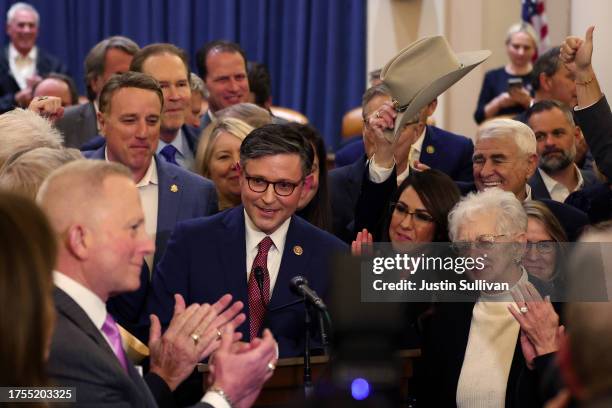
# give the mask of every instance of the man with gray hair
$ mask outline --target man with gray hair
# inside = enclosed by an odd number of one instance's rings
[[[539,158],[539,168],[529,180],[532,191],[532,195],[534,199],[544,198],[562,202],[573,192],[588,186],[598,184],[595,175],[590,171],[579,169],[574,162],[577,150],[576,146],[581,137],[579,128],[574,124],[574,120],[571,112],[567,106],[557,101],[546,100],[538,102],[528,109],[526,113],[527,124],[534,130],[537,143],[537,151]]]
[[[24,150],[28,150],[39,147],[61,148],[63,140],[62,135],[53,127],[51,123],[31,110],[15,109],[0,115],[0,168],[9,157],[17,152]]]
[[[279,344],[281,357],[297,356],[303,352],[304,304],[295,304],[276,312],[266,312],[300,299],[290,291],[289,282],[293,276],[302,275],[309,281],[311,287],[323,297],[327,294],[328,262],[335,251],[344,251],[347,247],[335,237],[294,215],[301,197],[308,191],[304,186],[308,181],[314,157],[313,148],[300,134],[287,125],[270,124],[254,130],[245,138],[240,147],[240,184],[242,204],[212,217],[191,220],[178,224],[169,242],[166,252],[153,277],[149,311],[158,314],[164,323],[168,323],[172,311],[173,293],[183,294],[188,302],[208,302],[226,292],[249,305],[248,322],[241,330],[245,339],[254,339],[266,326],[273,332]]]
[[[96,116],[98,111],[98,96],[106,82],[115,74],[120,74],[128,71],[133,57],[139,50],[138,45],[129,38],[121,36],[113,36],[103,40],[94,46],[86,56],[84,65],[85,71],[85,81],[89,103],[65,109],[64,117],[55,124],[65,137],[65,146],[79,148],[86,142],[99,134],[99,130]]]
[[[12,5],[7,13],[6,24],[7,33],[10,38],[10,42],[0,55],[0,113],[10,110],[17,106],[26,108],[32,99],[32,87],[45,76],[52,72],[67,74],[67,68],[59,59],[36,46],[39,24],[39,14],[30,4],[19,2]]]

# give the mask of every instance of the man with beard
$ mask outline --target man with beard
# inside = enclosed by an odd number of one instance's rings
[[[557,101],[546,100],[535,103],[526,113],[527,123],[535,133],[537,144],[537,152],[539,159],[539,168],[529,180],[528,182],[532,189],[532,198],[537,199],[551,199],[562,203],[573,192],[598,182],[592,172],[580,169],[573,163],[576,156],[576,144],[580,139],[580,129],[575,125],[572,114],[568,107]]]

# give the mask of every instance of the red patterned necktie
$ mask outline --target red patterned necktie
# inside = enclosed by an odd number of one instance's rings
[[[270,278],[267,266],[267,259],[269,250],[273,244],[271,237],[267,236],[258,244],[258,252],[253,262],[248,282],[248,298],[250,319],[250,338],[253,339],[258,335],[263,323],[266,307],[270,299]],[[259,267],[263,273],[263,297],[256,278],[255,269]]]

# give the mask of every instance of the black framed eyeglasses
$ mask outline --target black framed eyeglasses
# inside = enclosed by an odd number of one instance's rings
[[[393,211],[393,214],[404,219],[410,215],[414,221],[419,223],[426,224],[434,223],[434,218],[424,210],[417,209],[412,211],[404,204],[400,202],[391,203],[391,207]]]
[[[556,249],[556,241],[552,240],[543,240],[541,241],[534,242],[528,241],[527,244],[527,250],[531,250],[534,246],[540,254],[548,254],[552,252]]]
[[[297,183],[287,181],[283,181],[271,182],[261,177],[258,177],[245,175],[246,180],[249,187],[252,191],[258,193],[262,193],[266,192],[270,184],[272,185],[275,193],[280,196],[288,196],[292,194],[296,187],[303,183],[303,180],[301,180]]]

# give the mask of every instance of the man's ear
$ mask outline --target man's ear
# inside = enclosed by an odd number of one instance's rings
[[[103,136],[105,137],[105,129],[106,121],[103,113],[98,111],[96,115],[97,117],[98,124],[100,129],[99,128],[99,133]]]
[[[76,258],[80,260],[87,259],[89,255],[89,252],[91,244],[89,234],[89,232],[86,227],[77,224],[69,227],[65,235],[65,241],[66,247],[71,254]]]
[[[527,175],[527,180],[532,177],[538,167],[539,160],[537,154],[530,154],[527,159],[527,164],[528,168]]]
[[[304,190],[305,190],[309,191],[312,187],[313,179],[314,176],[311,172],[304,180]]]
[[[430,117],[435,111],[437,107],[437,98],[435,99],[427,105],[426,110],[427,117]]]
[[[541,73],[540,72],[538,80],[539,79],[540,88],[546,92],[549,94],[552,88],[552,78],[550,77],[545,73]]]

